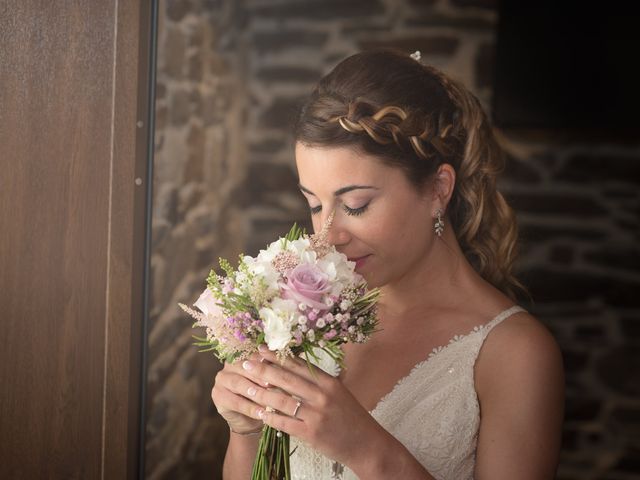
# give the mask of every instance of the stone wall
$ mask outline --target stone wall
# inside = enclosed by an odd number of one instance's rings
[[[376,45],[396,46],[408,52],[421,49],[424,59],[464,82],[489,108],[497,5],[491,0],[161,0],[153,222],[152,285],[147,414],[146,468],[147,478],[218,478],[228,436],[226,425],[216,414],[209,397],[217,362],[191,345],[191,322],[177,307],[177,302],[192,303],[204,287],[204,278],[219,256],[234,259],[241,251],[254,255],[263,244],[286,231],[293,221],[307,223],[308,210],[298,191],[288,124],[297,105],[317,80],[345,56]],[[511,158],[501,187],[517,210],[523,238],[523,255],[518,267],[524,281],[530,285],[536,304],[526,306],[553,331],[563,350],[567,377],[567,407],[561,464],[558,479],[631,479],[640,475],[640,301],[640,255],[638,250],[640,207],[640,147],[546,136],[534,139],[505,134],[504,143]]]

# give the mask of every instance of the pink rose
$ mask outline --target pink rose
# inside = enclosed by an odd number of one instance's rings
[[[295,267],[288,275],[287,283],[284,286],[284,297],[320,310],[326,310],[330,308],[322,300],[323,295],[327,294],[331,289],[328,276],[313,264],[303,263]]]

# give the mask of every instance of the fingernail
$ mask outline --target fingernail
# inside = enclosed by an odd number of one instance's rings
[[[264,353],[268,351],[268,349],[266,345],[262,344],[261,343],[258,347],[259,352]]]
[[[257,414],[258,418],[263,419],[265,411],[261,409],[260,408],[257,412]]]
[[[253,387],[249,387],[247,391],[248,395],[253,396],[255,396],[257,392],[257,390]]]
[[[253,364],[252,363],[248,361],[244,361],[242,365],[242,367],[246,370],[251,370],[253,368]]]

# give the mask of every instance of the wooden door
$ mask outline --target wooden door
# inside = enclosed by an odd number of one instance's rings
[[[0,386],[0,478],[9,479],[121,479],[138,477],[145,278],[145,249],[149,164],[149,71],[153,20],[152,1],[87,0],[63,1],[11,0],[0,3]]]

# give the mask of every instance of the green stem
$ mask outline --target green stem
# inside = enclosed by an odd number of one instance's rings
[[[290,462],[289,460],[290,454],[290,436],[282,431],[280,438],[277,435],[277,431],[271,427],[265,425],[258,446],[258,451],[253,466],[251,480],[291,480]]]

